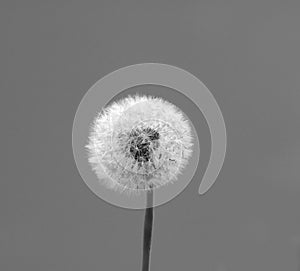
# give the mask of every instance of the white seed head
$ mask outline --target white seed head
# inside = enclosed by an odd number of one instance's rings
[[[191,127],[188,121],[177,107],[161,98],[150,96],[144,96],[136,95],[127,97],[110,105],[102,110],[94,120],[91,127],[87,145],[89,161],[98,178],[109,188],[122,192],[133,193],[137,193],[142,190],[156,189],[163,185],[174,182],[187,164],[188,160],[192,153],[193,139],[191,133]]]

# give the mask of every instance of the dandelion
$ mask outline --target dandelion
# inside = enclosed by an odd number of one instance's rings
[[[147,206],[145,214],[142,271],[149,270],[150,251],[153,220],[153,191],[163,186],[171,184],[176,181],[188,162],[189,158],[192,154],[193,139],[191,133],[191,126],[179,108],[169,102],[158,97],[140,95],[136,94],[115,102],[103,109],[95,118],[90,128],[90,133],[86,147],[88,151],[88,158],[93,170],[101,182],[109,188],[119,192],[124,192],[128,194],[137,194],[141,191],[147,191]]]

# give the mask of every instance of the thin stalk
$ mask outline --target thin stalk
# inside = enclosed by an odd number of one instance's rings
[[[153,226],[153,189],[150,189],[147,193],[147,206],[145,211],[144,226],[143,247],[143,248],[142,271],[149,271],[150,269],[151,249],[151,245]]]

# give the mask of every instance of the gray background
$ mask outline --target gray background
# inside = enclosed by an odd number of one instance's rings
[[[201,172],[181,194],[169,203],[156,209],[152,262],[152,270],[169,270],[264,271],[299,270],[300,252],[300,220],[298,208],[300,204],[299,166],[300,162],[299,86],[300,58],[300,6],[299,1],[77,1],[8,1],[1,1],[0,16],[1,97],[0,104],[2,129],[1,135],[0,240],[0,270],[41,270],[45,271],[78,270],[139,270],[143,211],[118,208],[106,203],[94,195],[80,178],[72,156],[71,135],[73,118],[79,102],[89,87],[106,74],[126,65],[144,62],[160,62],[181,67],[194,74],[207,85],[220,105],[226,122],[228,134],[228,150],[224,166],[217,181],[207,194],[199,196],[197,191],[207,158],[202,159]]]

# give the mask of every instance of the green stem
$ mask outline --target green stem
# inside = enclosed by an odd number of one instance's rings
[[[151,244],[153,227],[153,189],[152,189],[147,192],[147,206],[145,212],[144,227],[143,248],[143,250],[142,271],[149,271],[150,269],[151,248]]]

